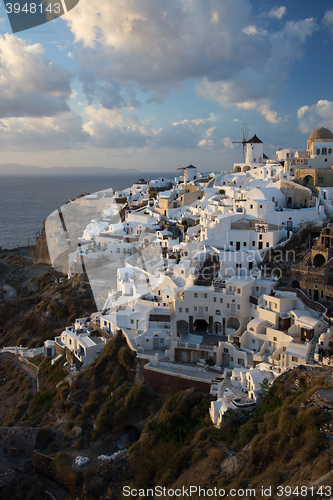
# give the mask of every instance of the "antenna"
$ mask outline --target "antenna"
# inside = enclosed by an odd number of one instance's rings
[[[242,144],[242,152],[240,153],[243,159],[244,162],[245,160],[245,153],[246,145],[248,138],[248,134],[249,130],[246,123],[243,123],[243,127],[241,128],[242,136],[242,140],[240,141],[232,141],[232,143]]]

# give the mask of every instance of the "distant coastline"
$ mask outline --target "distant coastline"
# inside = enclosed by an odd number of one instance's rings
[[[140,171],[136,169],[131,169],[109,168],[96,166],[88,167],[64,167],[58,166],[47,168],[39,167],[32,165],[24,165],[14,163],[16,164],[0,164],[0,176],[74,176],[78,175],[91,176],[112,176],[128,174],[132,175],[133,174],[141,175]],[[150,171],[149,175],[154,175],[156,174]]]

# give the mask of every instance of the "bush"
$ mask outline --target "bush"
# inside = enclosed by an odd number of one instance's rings
[[[211,462],[216,463],[220,463],[227,457],[227,453],[222,448],[218,448],[214,447],[210,449],[208,456],[208,458]]]

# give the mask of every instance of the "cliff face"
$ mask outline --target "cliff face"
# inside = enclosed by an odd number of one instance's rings
[[[31,259],[35,265],[51,265],[51,261],[48,249],[45,228],[45,220],[44,222],[43,228],[40,236],[37,241],[35,246],[29,248],[29,255]]]

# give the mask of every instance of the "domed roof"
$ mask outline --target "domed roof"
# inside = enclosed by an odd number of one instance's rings
[[[315,129],[310,135],[308,139],[314,141],[324,139],[329,139],[333,140],[333,133],[328,129],[323,127]]]
[[[321,334],[319,338],[321,340],[330,339],[332,336],[331,329],[328,328],[327,330],[322,333]]]

